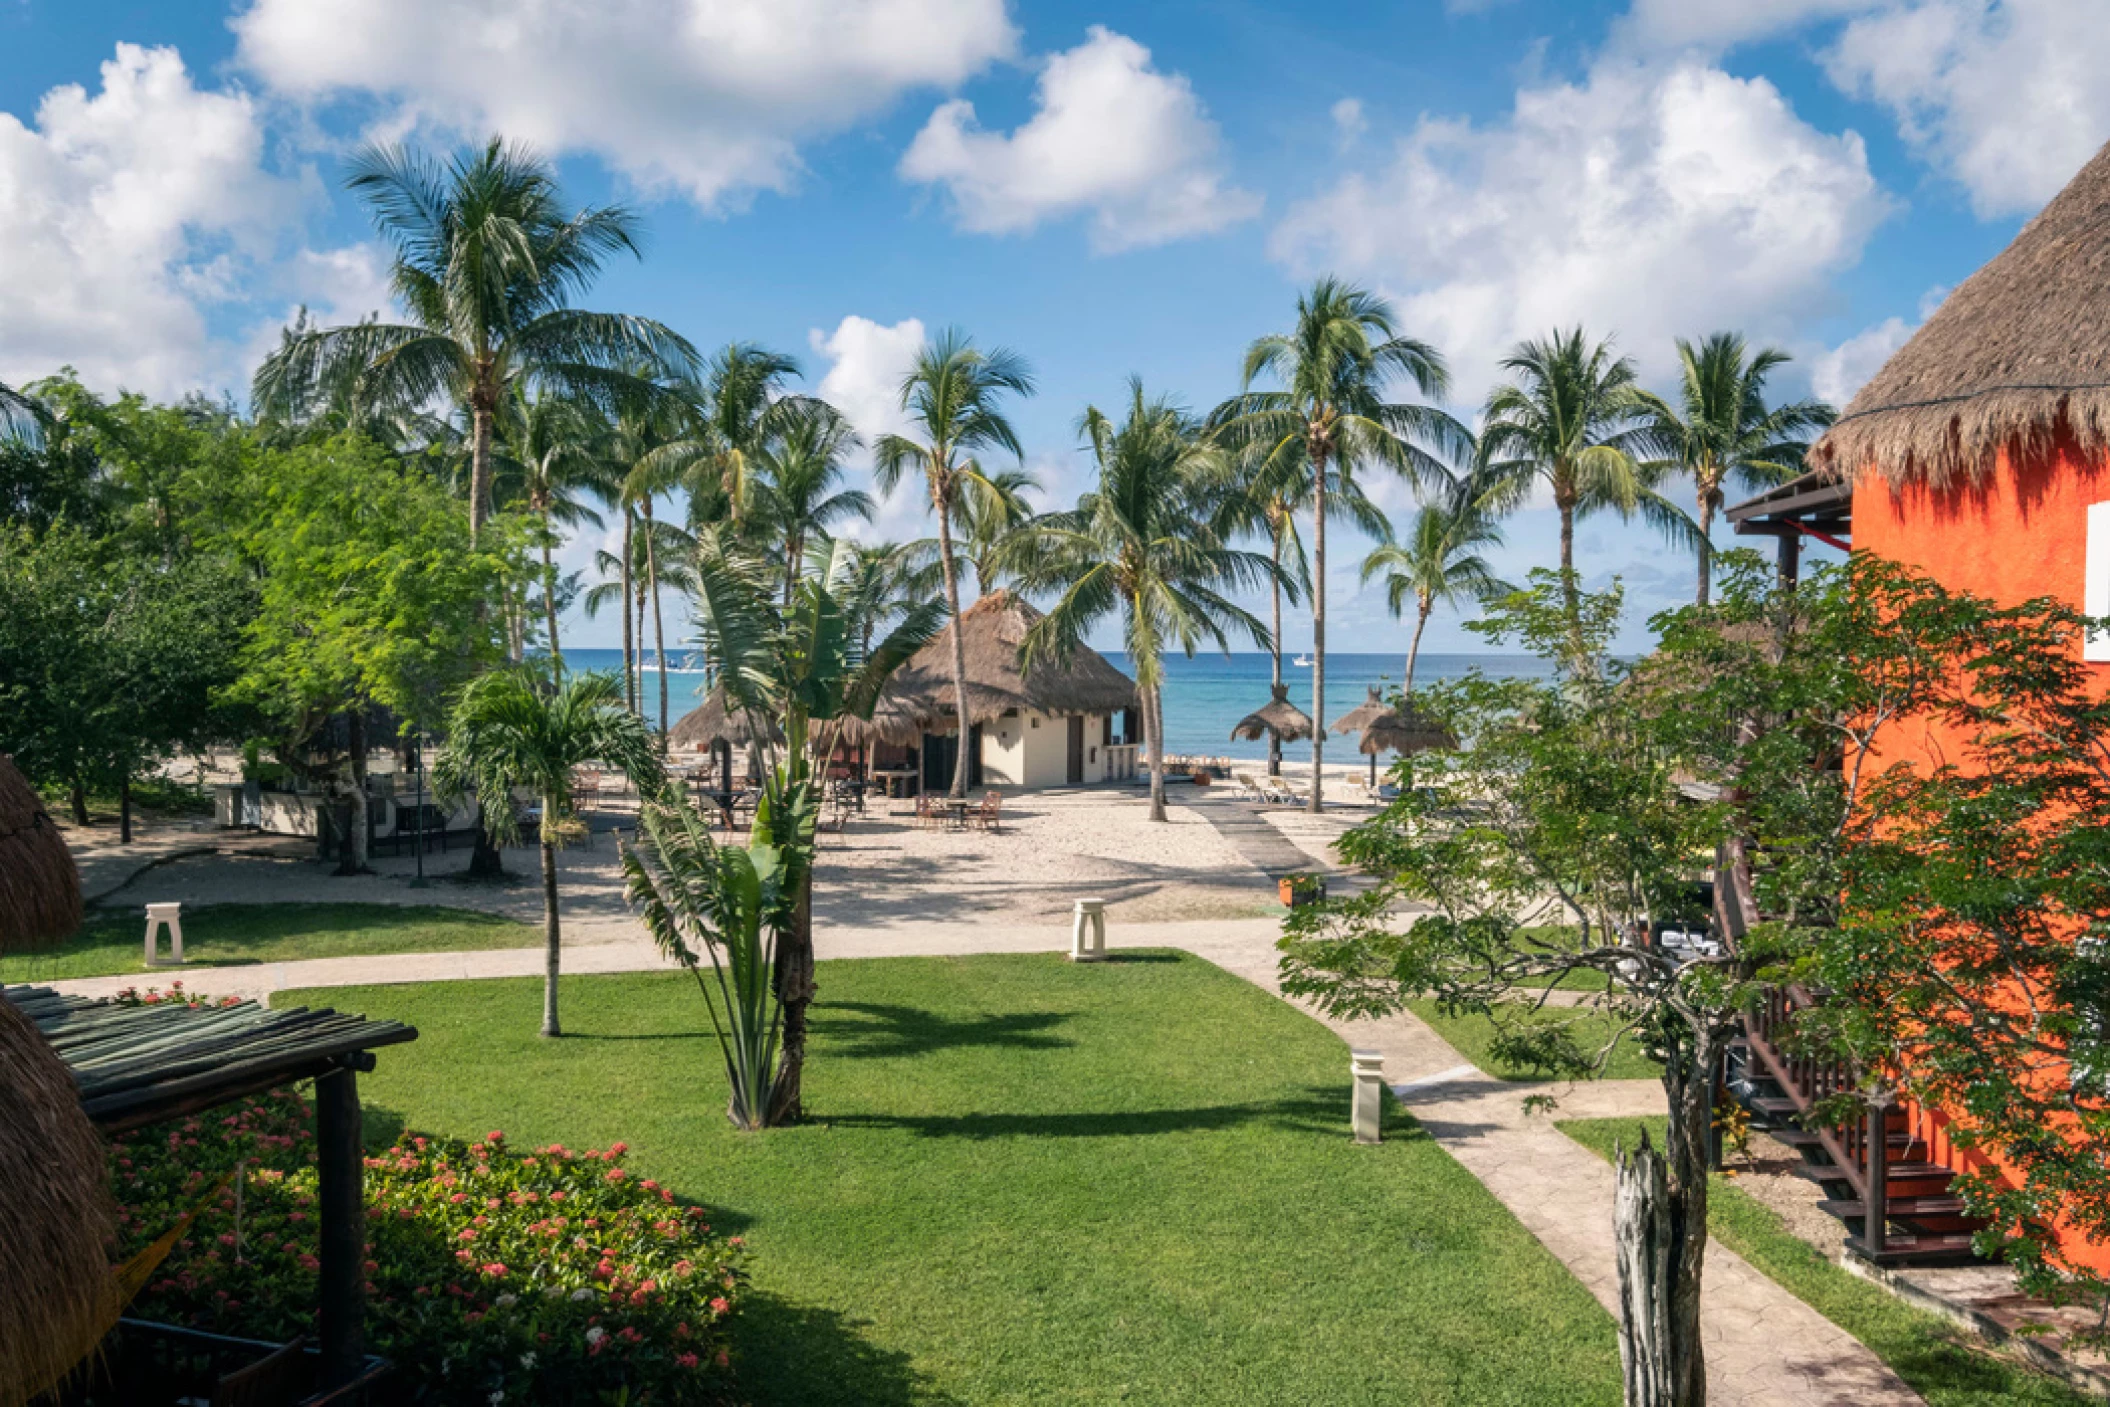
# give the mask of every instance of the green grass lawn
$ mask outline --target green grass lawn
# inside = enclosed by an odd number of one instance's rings
[[[1997,1404],[2075,1407],[2098,1402],[2044,1375],[1992,1353],[1966,1333],[1937,1316],[1908,1305],[1885,1290],[1840,1268],[1787,1228],[1780,1216],[1728,1178],[1718,1175],[1710,1181],[1709,1228],[1713,1236],[1875,1352],[1933,1407],[1993,1407]],[[1610,1158],[1616,1139],[1633,1146],[1644,1123],[1660,1147],[1665,1119],[1562,1120],[1557,1126],[1601,1157]]]
[[[338,956],[539,946],[542,941],[541,927],[474,911],[435,907],[353,903],[187,905],[183,914],[186,960],[191,966],[236,965]],[[0,981],[15,983],[134,972],[151,975],[156,983],[182,979],[193,988],[202,985],[179,969],[148,968],[143,964],[144,909],[133,907],[104,916],[93,909],[85,931],[49,952],[0,958]]]
[[[1108,964],[1077,966],[1048,954],[823,962],[803,1126],[743,1136],[724,1122],[725,1077],[695,988],[683,974],[584,976],[563,981],[564,1040],[538,1040],[539,980],[463,982],[280,994],[414,1023],[423,1034],[361,1079],[373,1137],[402,1127],[594,1148],[626,1140],[634,1168],[710,1205],[755,1247],[757,1293],[741,1329],[743,1387],[761,1404],[1562,1404],[1619,1402],[1614,1325],[1585,1291],[1495,1200],[1394,1107],[1385,1144],[1358,1148],[1347,1138],[1348,1052],[1322,1025],[1190,955],[1124,952]]]
[[[1547,1072],[1496,1060],[1492,1048],[1498,1032],[1493,1018],[1476,1014],[1446,1015],[1435,1000],[1410,1001],[1409,1008],[1484,1073],[1516,1083],[1549,1079]],[[1595,1053],[1612,1027],[1610,1019],[1601,1013],[1550,1006],[1534,1013],[1521,1010],[1529,1002],[1520,1002],[1520,1011],[1503,1016],[1511,1025],[1573,1021],[1572,1036],[1584,1053]],[[1661,1069],[1630,1037],[1620,1040],[1601,1077],[1609,1079],[1656,1078]]]

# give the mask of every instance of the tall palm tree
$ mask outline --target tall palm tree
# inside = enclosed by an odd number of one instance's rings
[[[1831,425],[1836,410],[1821,401],[1807,400],[1767,408],[1764,392],[1769,374],[1792,359],[1787,352],[1771,347],[1749,352],[1741,334],[1717,331],[1697,346],[1678,338],[1680,376],[1675,405],[1651,392],[1636,395],[1666,469],[1673,468],[1693,480],[1697,503],[1698,604],[1706,605],[1711,597],[1712,525],[1731,482],[1752,493],[1798,474],[1812,434]]]
[[[485,674],[468,684],[449,715],[445,743],[431,771],[437,792],[446,800],[474,793],[482,802],[483,823],[495,844],[517,838],[521,825],[510,800],[515,789],[530,791],[540,802],[539,840],[545,927],[545,991],[541,1035],[560,1036],[557,987],[561,958],[556,849],[568,826],[576,825],[572,804],[573,769],[594,760],[618,767],[638,785],[641,796],[654,789],[660,773],[658,757],[640,720],[620,705],[614,681],[604,674],[576,674],[549,686],[524,669],[506,669]]]
[[[1500,365],[1516,379],[1497,386],[1486,400],[1477,471],[1487,485],[1483,504],[1496,515],[1521,507],[1538,485],[1549,490],[1560,521],[1560,565],[1564,606],[1571,624],[1579,622],[1579,589],[1574,566],[1574,528],[1578,518],[1607,510],[1629,518],[1637,513],[1675,539],[1688,538],[1692,527],[1683,514],[1649,487],[1643,463],[1650,442],[1631,362],[1614,355],[1609,341],[1592,341],[1580,327],[1519,344]]]
[[[1365,585],[1380,574],[1385,578],[1388,610],[1398,619],[1412,602],[1416,619],[1404,665],[1403,692],[1411,694],[1419,649],[1425,628],[1436,606],[1504,594],[1513,589],[1498,578],[1479,549],[1502,545],[1502,533],[1482,512],[1470,478],[1451,493],[1420,508],[1405,542],[1382,542],[1363,560],[1361,578]]]
[[[957,329],[948,329],[922,347],[900,390],[900,403],[922,437],[921,441],[892,433],[881,438],[876,447],[876,477],[883,491],[890,492],[910,469],[921,470],[938,528],[939,558],[948,610],[956,623],[961,614],[958,572],[952,529],[958,499],[968,488],[990,482],[976,455],[997,449],[1022,458],[1018,436],[997,403],[1004,394],[1031,395],[1034,381],[1023,358],[1006,349],[979,350]],[[964,797],[967,784],[970,741],[964,635],[957,627],[951,634],[959,743],[951,796]]]
[[[850,519],[870,522],[877,508],[871,495],[860,489],[844,488],[844,456],[862,444],[846,420],[833,406],[810,400],[785,417],[754,457],[760,481],[755,491],[755,514],[781,555],[784,599],[789,602],[811,545],[832,541],[834,529]]]
[[[558,527],[601,526],[601,518],[581,500],[584,494],[598,492],[603,472],[597,451],[606,427],[587,405],[555,395],[530,396],[517,383],[501,406],[497,426],[493,500],[501,502],[515,493],[537,521],[547,645],[556,675],[564,674],[557,613],[558,579],[553,556]]]
[[[1299,299],[1293,331],[1259,338],[1247,350],[1242,377],[1246,390],[1218,409],[1214,418],[1231,445],[1257,460],[1256,482],[1264,497],[1277,484],[1286,503],[1310,502],[1312,510],[1313,777],[1309,808],[1323,810],[1323,746],[1326,733],[1325,702],[1326,533],[1328,500],[1364,466],[1381,466],[1416,484],[1450,482],[1445,460],[1463,455],[1471,440],[1464,427],[1436,407],[1385,400],[1391,380],[1403,376],[1425,396],[1440,397],[1448,388],[1448,372],[1441,354],[1429,344],[1398,334],[1392,309],[1382,298],[1332,278],[1323,278]],[[1280,389],[1259,392],[1250,388],[1263,375],[1275,377]]]
[[[1025,669],[1071,657],[1095,622],[1117,613],[1142,701],[1144,741],[1150,767],[1150,819],[1165,822],[1161,691],[1164,650],[1176,646],[1189,656],[1205,641],[1228,653],[1227,630],[1238,629],[1264,649],[1270,640],[1262,623],[1223,595],[1221,589],[1255,586],[1274,573],[1267,557],[1228,547],[1207,525],[1209,501],[1228,476],[1226,457],[1197,420],[1164,398],[1148,399],[1140,379],[1132,379],[1126,418],[1118,425],[1098,408],[1088,408],[1078,426],[1096,462],[1097,483],[1070,512],[1046,515],[1023,528],[1005,555],[1027,590],[1059,592],[1047,613],[1029,629],[1020,655]]]
[[[294,420],[319,398],[348,395],[361,405],[412,409],[445,395],[467,411],[471,432],[470,521],[473,536],[488,514],[494,421],[508,384],[523,379],[535,389],[602,400],[637,389],[633,368],[641,363],[678,373],[694,365],[695,349],[664,325],[648,318],[584,311],[571,306],[613,254],[638,252],[636,219],[620,206],[566,212],[552,166],[526,149],[494,139],[479,151],[438,163],[398,146],[364,148],[352,160],[346,186],[364,200],[382,236],[395,247],[392,288],[411,321],[398,324],[375,321],[292,333],[255,373],[253,397],[263,413]]]
[[[989,594],[997,580],[997,563],[1005,541],[1033,518],[1033,509],[1024,495],[1041,487],[1038,477],[1025,467],[991,472],[966,484],[955,502],[955,536],[973,569],[978,598]]]
[[[697,421],[688,434],[669,441],[657,454],[670,480],[685,483],[691,490],[722,495],[726,515],[735,526],[744,524],[751,511],[759,475],[758,455],[788,424],[815,404],[809,398],[785,393],[784,383],[800,374],[796,359],[751,343],[731,343],[712,357],[701,379],[680,388]]]

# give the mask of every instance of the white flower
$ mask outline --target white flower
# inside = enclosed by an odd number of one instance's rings
[[[496,1306],[501,1308],[510,1307],[518,1302],[518,1295],[508,1292],[498,1296],[494,1302]]]
[[[497,1407],[505,1401],[505,1391],[501,1388],[492,1392],[489,1396],[488,1401],[492,1407]]]
[[[589,1288],[581,1288],[572,1292],[570,1297],[573,1302],[589,1302],[596,1298],[595,1291]]]
[[[596,1344],[606,1337],[606,1331],[597,1325],[588,1328],[585,1337],[589,1346]]]
[[[532,1350],[523,1354],[519,1360],[521,1368],[532,1371],[537,1361],[537,1354]]]

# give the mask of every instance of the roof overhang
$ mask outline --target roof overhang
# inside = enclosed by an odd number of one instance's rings
[[[1843,549],[1850,544],[1854,488],[1850,480],[1837,479],[1818,471],[1811,471],[1725,509],[1725,515],[1737,534],[1749,536],[1811,536]]]

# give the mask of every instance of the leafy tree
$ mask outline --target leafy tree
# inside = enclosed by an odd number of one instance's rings
[[[940,564],[947,608],[955,620],[962,614],[953,526],[962,494],[988,486],[990,480],[977,455],[998,449],[1018,458],[1022,452],[1015,431],[998,405],[1004,394],[1031,395],[1034,383],[1024,359],[1006,349],[979,350],[958,330],[949,329],[923,347],[901,387],[900,401],[922,440],[889,433],[877,442],[876,475],[882,490],[889,493],[910,470],[920,470],[937,523]],[[960,739],[951,796],[965,796],[970,758],[966,740],[970,737],[964,635],[953,632],[953,670]]]
[[[47,414],[41,404],[34,396],[0,383],[0,438],[34,438],[41,429]]]
[[[1025,495],[1042,487],[1036,475],[1021,467],[991,472],[965,485],[955,504],[955,537],[973,568],[977,597],[986,596],[996,583],[1004,545],[1033,518],[1033,510]]]
[[[296,420],[334,402],[392,410],[411,410],[444,395],[467,411],[471,428],[470,528],[473,542],[489,515],[494,425],[509,385],[524,380],[532,389],[607,402],[643,391],[634,369],[640,363],[676,374],[694,364],[695,350],[663,324],[637,316],[588,312],[571,306],[613,254],[638,252],[636,219],[620,206],[566,212],[552,167],[525,149],[496,141],[440,164],[400,147],[368,147],[353,157],[346,186],[364,200],[381,234],[395,247],[392,288],[411,321],[397,324],[374,321],[292,334],[256,373],[252,396],[265,414]]]
[[[1515,588],[1497,578],[1480,549],[1502,545],[1501,531],[1480,511],[1474,482],[1469,479],[1441,500],[1421,506],[1405,543],[1382,542],[1363,560],[1362,581],[1366,584],[1381,574],[1385,579],[1387,606],[1396,619],[1413,603],[1415,624],[1405,662],[1402,690],[1411,695],[1420,642],[1435,606],[1512,594]]]
[[[767,563],[751,555],[712,558],[699,563],[696,604],[700,640],[730,707],[777,722],[785,738],[784,761],[772,772],[756,814],[750,851],[773,846],[773,858],[757,857],[756,864],[783,867],[765,918],[775,937],[768,958],[777,1017],[743,1026],[750,1040],[780,1031],[777,1068],[759,1123],[778,1126],[801,1118],[808,1008],[815,994],[810,872],[821,799],[810,760],[834,755],[842,719],[870,719],[887,679],[939,631],[945,616],[936,600],[908,607],[879,643],[866,649],[848,591],[855,583],[857,548],[849,542],[836,542],[822,571],[801,578],[786,605]],[[703,828],[661,822],[640,839],[646,858],[624,857],[631,893],[668,955],[694,970],[697,959],[681,937],[708,945],[727,941],[752,942],[751,932],[720,936],[675,917],[705,902],[692,890],[685,898],[668,887],[716,862],[696,841]],[[767,1069],[767,1050],[750,1044],[738,1058],[740,1070]],[[757,1110],[739,1091],[748,1077],[735,1073],[735,1122]]]
[[[1432,345],[1397,334],[1394,314],[1384,299],[1328,277],[1299,298],[1294,330],[1257,339],[1246,352],[1243,380],[1247,390],[1218,409],[1214,418],[1229,445],[1251,455],[1258,466],[1251,490],[1259,499],[1312,504],[1313,756],[1312,812],[1323,810],[1326,532],[1328,500],[1366,466],[1386,467],[1418,485],[1449,483],[1444,457],[1466,453],[1471,437],[1452,418],[1434,407],[1387,401],[1388,385],[1395,376],[1407,378],[1425,396],[1442,396],[1449,385],[1444,359]],[[1264,374],[1277,379],[1279,390],[1249,389]]]
[[[1479,471],[1488,481],[1484,502],[1491,513],[1514,511],[1542,484],[1549,490],[1560,521],[1560,564],[1565,602],[1572,616],[1580,612],[1579,585],[1574,575],[1574,529],[1578,518],[1607,510],[1626,518],[1636,513],[1677,538],[1691,536],[1689,520],[1649,487],[1642,465],[1649,445],[1632,363],[1614,355],[1609,342],[1592,342],[1580,327],[1521,343],[1501,364],[1516,380],[1497,386],[1487,399],[1479,447]]]
[[[657,752],[640,719],[622,706],[615,681],[600,673],[574,674],[548,685],[521,668],[486,673],[467,684],[448,714],[445,745],[432,766],[435,789],[443,799],[478,798],[483,826],[497,844],[517,839],[521,823],[511,800],[516,789],[530,792],[541,804],[538,834],[544,907],[545,985],[541,1036],[559,1037],[558,981],[562,959],[556,852],[561,839],[578,825],[572,802],[574,769],[593,761],[620,768],[645,796],[661,783]]]
[[[1166,821],[1163,785],[1162,654],[1171,645],[1191,656],[1204,641],[1228,652],[1226,628],[1240,630],[1262,647],[1269,643],[1265,626],[1218,590],[1256,585],[1272,571],[1266,558],[1225,546],[1205,525],[1209,515],[1198,511],[1227,473],[1224,455],[1193,417],[1164,398],[1148,399],[1139,379],[1135,379],[1125,420],[1118,424],[1097,408],[1088,408],[1078,427],[1093,453],[1098,480],[1073,511],[1042,516],[1022,532],[1006,558],[1028,590],[1058,593],[1047,613],[1028,630],[1020,655],[1026,669],[1071,658],[1094,623],[1117,613],[1144,707],[1141,711],[1151,775],[1151,820]]]
[[[1676,405],[1648,391],[1636,392],[1637,403],[1666,462],[1693,481],[1697,500],[1698,604],[1707,605],[1711,593],[1713,552],[1711,528],[1730,484],[1752,493],[1798,474],[1811,434],[1830,425],[1836,413],[1821,401],[1808,400],[1767,408],[1764,388],[1771,373],[1792,359],[1776,347],[1749,352],[1741,335],[1720,331],[1696,346],[1679,338],[1680,377]]]
[[[861,443],[847,421],[831,405],[809,400],[784,417],[781,425],[756,456],[759,475],[757,519],[779,548],[785,600],[789,600],[811,545],[829,543],[835,528],[851,519],[869,522],[877,509],[872,497],[861,489],[844,488],[843,457]]]
[[[556,396],[531,397],[516,384],[498,421],[497,500],[502,504],[514,494],[536,522],[535,541],[541,557],[542,593],[548,649],[557,674],[563,673],[558,620],[558,578],[553,557],[558,527],[601,526],[601,519],[581,500],[600,486],[602,465],[596,453],[605,430],[588,406]]]

